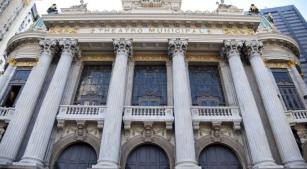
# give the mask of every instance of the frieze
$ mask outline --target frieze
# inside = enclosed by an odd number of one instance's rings
[[[94,61],[114,61],[115,57],[114,59],[114,56],[108,55],[84,55],[86,56],[81,56],[80,60],[83,61],[87,62]]]
[[[187,55],[186,60],[192,62],[219,62],[223,60],[223,58],[218,56],[199,56]]]
[[[208,28],[208,26],[182,26],[170,25],[166,26],[162,25],[151,25],[143,26],[145,25],[123,26],[115,26],[117,25],[111,26],[104,25],[97,27],[89,27],[67,26],[62,27],[60,26],[51,27],[49,30],[49,33],[54,34],[214,34],[237,35],[256,35],[253,29],[245,27],[241,28],[237,27],[231,27],[223,28],[222,25],[217,26]]]
[[[169,59],[169,57],[168,56],[158,55],[135,55],[137,56],[133,56],[132,59],[134,61],[168,61]]]

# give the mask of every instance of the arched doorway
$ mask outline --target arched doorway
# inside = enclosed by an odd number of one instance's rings
[[[201,153],[199,157],[199,163],[202,168],[203,169],[242,169],[240,162],[237,157],[232,150],[227,147],[220,145],[212,145],[207,147],[201,152]]]
[[[126,164],[125,169],[169,169],[169,160],[166,154],[162,149],[157,146],[153,145],[141,145],[132,151],[129,155]]]
[[[97,156],[95,150],[89,145],[85,143],[77,143],[69,146],[61,153],[57,161],[55,162],[54,169],[85,169],[93,167],[91,166],[97,163]]]

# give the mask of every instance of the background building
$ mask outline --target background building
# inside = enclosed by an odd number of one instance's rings
[[[28,29],[32,24],[34,22],[38,19],[38,15],[37,10],[35,4],[35,0],[1,0],[0,3],[0,73],[3,73],[5,65],[6,65],[5,58],[6,57],[5,52],[6,47],[9,40],[9,39],[17,33],[22,32]]]
[[[273,16],[274,22],[274,24],[278,29],[280,31],[283,33],[292,37],[297,41],[300,47],[300,60],[301,64],[302,72],[305,76],[304,77],[305,82],[307,83],[307,24],[304,18],[295,6],[292,5],[288,6],[279,7],[262,9],[261,12],[264,15],[268,15],[270,12]]]
[[[264,18],[259,16],[256,7],[247,15],[238,7],[221,2],[214,12],[181,11],[181,0],[122,0],[125,10],[96,12],[88,11],[87,6],[83,1],[69,8],[61,9],[62,13],[51,13],[42,17],[49,31],[43,32],[33,29],[17,34],[10,39],[6,49],[8,56],[8,66],[4,74],[0,78],[0,168],[19,169],[77,169],[195,169],[208,168],[231,169],[307,169],[307,125],[307,105],[304,97],[307,92],[307,87],[296,68],[299,57],[299,45],[293,38],[278,31]]]

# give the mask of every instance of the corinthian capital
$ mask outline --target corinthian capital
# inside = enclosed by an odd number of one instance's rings
[[[61,39],[60,41],[59,39],[59,44],[62,50],[62,53],[70,53],[74,56],[78,56],[79,55],[79,51],[78,42],[76,39]]]
[[[182,39],[176,38],[178,39],[170,39],[169,42],[168,53],[169,51],[169,56],[173,56],[174,54],[179,52],[184,54],[186,52],[188,45],[188,41],[186,39]]]
[[[241,40],[224,40],[224,54],[228,57],[234,55],[240,55],[241,49],[243,45],[243,41]]]
[[[39,44],[41,46],[41,50],[43,54],[44,53],[52,55],[58,50],[58,41],[54,39],[44,39],[40,41]]]
[[[255,40],[248,40],[250,41],[245,41],[244,46],[245,44],[245,50],[246,54],[250,57],[257,53],[257,54],[261,55],[262,53],[263,43],[261,41]]]
[[[117,54],[118,53],[125,53],[129,56],[133,55],[132,54],[133,48],[132,41],[131,39],[127,39],[121,38],[119,39],[113,39],[114,52]]]

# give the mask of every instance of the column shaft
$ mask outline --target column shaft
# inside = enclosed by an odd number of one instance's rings
[[[2,76],[0,76],[0,99],[5,99],[3,98],[8,84],[10,79],[10,76],[11,78],[14,72],[15,68],[13,65],[14,64],[9,64],[9,65]]]
[[[28,125],[35,107],[36,106],[36,102],[39,96],[44,80],[53,57],[53,51],[52,51],[56,44],[56,41],[43,40],[41,43],[42,47],[46,48],[43,52],[36,66],[32,70],[22,91],[16,104],[14,117],[10,122],[3,138],[0,144],[0,163],[4,164],[12,162],[15,158],[18,152],[20,146],[23,140],[23,138],[27,130]]]
[[[187,73],[184,56],[187,46],[187,41],[178,39],[169,41],[169,50],[170,54],[173,58],[173,87],[174,103],[175,125],[175,130],[176,152],[176,169],[182,168],[186,169],[191,168],[201,168],[197,164],[195,156],[195,148],[193,130],[192,124],[192,120],[190,108],[191,104],[189,99],[191,96],[189,92],[189,84],[188,80]]]
[[[306,168],[307,166],[304,161],[301,155],[288,121],[287,120],[284,109],[281,102],[275,89],[275,85],[260,55],[262,46],[262,43],[255,40],[244,42],[247,47],[249,58],[257,82],[267,115],[272,128],[274,137],[283,162],[287,167],[292,168]]]
[[[112,73],[108,95],[107,104],[107,108],[104,125],[102,137],[99,157],[98,164],[92,167],[95,168],[118,169],[119,167],[120,146],[121,140],[121,134],[122,118],[123,110],[125,95],[125,91],[127,70],[128,58],[131,52],[132,48],[131,41],[124,39],[114,40],[114,45],[116,56],[115,62]]]
[[[298,85],[300,89],[300,90],[304,96],[304,100],[305,99],[307,98],[307,88],[306,84],[301,76],[298,71],[295,65],[296,64],[291,64],[290,62],[289,66],[290,64],[290,68],[291,72],[293,72],[294,77],[295,76],[297,83],[298,81]]]
[[[66,83],[67,79],[70,69],[73,57],[75,54],[75,48],[78,42],[74,40],[61,40],[60,44],[63,48],[60,60],[56,69],[53,77],[41,107],[36,121],[29,140],[25,153],[20,162],[21,164],[26,163],[30,163],[30,165],[41,166],[43,165],[43,160],[48,144],[49,138],[51,134],[54,122],[63,93]]]
[[[243,119],[244,125],[253,163],[253,168],[275,168],[280,167],[275,164],[272,156],[268,142],[265,132],[258,110],[256,103],[253,96],[251,87],[250,86],[242,63],[240,57],[240,48],[243,46],[241,41],[230,40],[224,42],[224,44],[230,67],[231,72],[233,79],[235,88],[237,95],[242,117]]]

